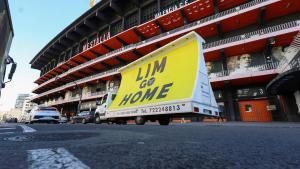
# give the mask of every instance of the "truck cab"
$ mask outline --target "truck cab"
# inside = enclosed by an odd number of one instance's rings
[[[97,104],[97,107],[95,113],[95,123],[100,124],[102,120],[106,120],[105,118],[105,114],[107,110],[107,109],[111,104],[116,96],[116,94],[117,93],[109,91],[111,92],[109,92],[103,96],[100,100],[98,100],[96,104]]]

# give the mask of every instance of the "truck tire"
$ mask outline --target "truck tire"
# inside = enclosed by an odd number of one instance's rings
[[[118,121],[117,119],[116,124],[122,125],[126,125],[127,124],[127,120],[121,119],[119,120]]]
[[[162,125],[169,125],[170,121],[170,118],[168,117],[163,117],[159,119],[158,120],[159,124]]]
[[[144,125],[146,121],[145,118],[146,117],[141,116],[137,116],[135,120],[136,125]]]
[[[95,118],[95,124],[100,124],[101,122],[99,115],[98,114]]]

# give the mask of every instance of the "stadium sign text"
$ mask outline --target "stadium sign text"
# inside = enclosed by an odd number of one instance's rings
[[[157,18],[163,15],[165,15],[173,11],[177,10],[177,9],[182,7],[188,4],[189,4],[188,0],[184,0],[186,1],[179,3],[179,5],[175,5],[170,7],[155,14],[155,18]]]
[[[97,45],[110,38],[110,32],[107,32],[100,36],[98,36],[94,39],[90,41],[83,45],[83,47],[82,51],[88,50],[89,49]]]

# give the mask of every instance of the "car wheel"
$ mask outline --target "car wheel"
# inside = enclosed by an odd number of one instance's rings
[[[86,119],[82,119],[82,124],[86,124]]]
[[[100,116],[96,116],[95,118],[95,122],[96,124],[100,124],[101,123]]]
[[[53,121],[48,122],[51,124],[55,124],[55,122]]]
[[[146,117],[141,116],[137,116],[135,120],[136,125],[144,125],[146,121],[145,118]]]
[[[162,125],[169,125],[170,121],[170,118],[168,117],[160,117],[162,118],[158,119],[159,124]]]

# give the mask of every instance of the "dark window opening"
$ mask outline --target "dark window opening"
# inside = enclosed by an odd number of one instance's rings
[[[138,23],[138,12],[134,12],[134,13],[130,15],[125,18],[125,22],[124,24],[125,30],[129,29],[137,25]]]
[[[122,20],[121,20],[117,22],[111,26],[111,31],[110,29],[111,35],[112,36],[113,36],[119,33],[123,30],[122,25]]]
[[[158,7],[157,2],[154,2],[143,8],[142,7],[141,17],[142,19],[142,23],[144,23],[154,18],[156,13],[158,12]]]

